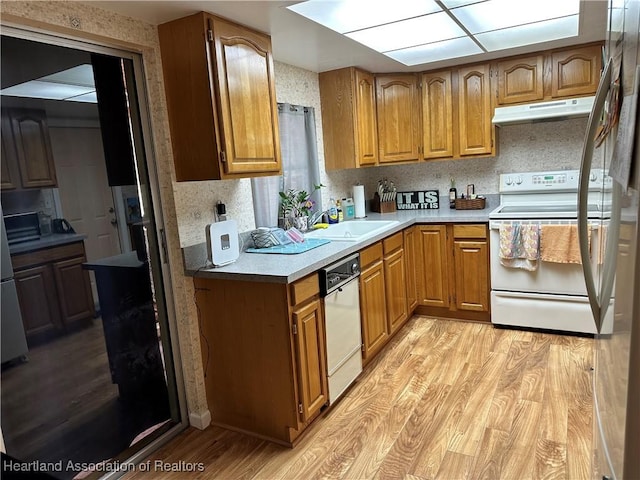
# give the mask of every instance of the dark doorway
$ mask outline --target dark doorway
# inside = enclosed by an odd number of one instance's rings
[[[1,41],[2,167],[2,206],[19,306],[17,314],[28,348],[2,360],[1,421],[6,453],[20,461],[57,463],[65,468],[47,473],[60,478],[72,478],[80,473],[77,465],[124,460],[181,421],[169,333],[162,270],[162,255],[156,228],[133,60],[125,55],[69,48],[3,34]],[[32,237],[19,237],[26,224]],[[3,311],[3,337],[8,334]]]

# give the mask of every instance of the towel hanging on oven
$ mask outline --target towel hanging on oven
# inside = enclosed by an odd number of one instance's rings
[[[557,263],[563,263],[582,264],[581,260],[577,225],[542,225],[541,229],[540,248],[540,257],[541,261]],[[588,236],[589,252],[591,249],[591,229],[588,229]]]
[[[538,224],[521,224],[516,222],[510,224],[502,223],[499,228],[500,240],[500,261],[501,265],[511,268],[518,268],[530,271],[534,271],[538,269],[540,228]]]

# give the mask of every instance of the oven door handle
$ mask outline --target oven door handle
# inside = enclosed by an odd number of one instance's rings
[[[592,165],[595,136],[609,90],[611,81],[612,59],[608,60],[600,81],[592,110],[589,117],[587,129],[584,140],[580,170],[578,196],[578,232],[582,264],[588,297],[594,320],[598,333],[601,328],[601,307],[598,301],[598,293],[596,289],[589,251],[588,228],[588,204],[589,182]]]

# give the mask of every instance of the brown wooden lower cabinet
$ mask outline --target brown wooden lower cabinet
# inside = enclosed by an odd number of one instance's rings
[[[14,277],[20,305],[21,314],[26,334],[31,335],[42,333],[53,330],[63,330],[53,271],[50,265],[42,265],[14,272]]]
[[[323,304],[319,297],[319,276],[315,273],[289,285],[276,283],[198,278],[194,279],[201,331],[201,342],[207,398],[213,424],[290,446],[295,444],[300,435],[328,401]]]
[[[404,251],[404,238],[401,231],[383,241],[385,280],[385,293],[387,308],[388,329],[391,336],[395,332],[408,320],[407,304],[406,281],[406,271]]]
[[[407,308],[409,317],[413,313],[418,305],[417,264],[417,243],[418,231],[416,225],[403,230],[404,240],[405,260]]]
[[[419,301],[417,313],[446,317],[483,321],[490,321],[489,254],[487,224],[445,224],[441,225],[418,225],[418,279]]]
[[[85,320],[93,317],[95,313],[88,272],[82,270],[82,265],[86,260],[84,245],[81,241],[60,246],[48,248],[26,253],[12,255],[12,260],[16,285],[25,332],[28,336],[54,331],[62,331],[76,321]]]
[[[366,364],[384,345],[389,337],[387,319],[387,311],[385,293],[385,278],[383,260],[379,259],[362,270],[360,278],[360,302],[362,325],[363,355],[363,364]]]
[[[409,290],[415,287],[415,282],[410,281],[412,277],[407,273],[411,267],[407,264],[405,256],[405,232],[399,232],[360,251],[361,266],[362,270],[360,280],[360,301],[362,328],[363,350],[363,364],[368,363],[382,348],[410,317],[415,306],[410,304],[416,300],[409,300],[410,295]],[[415,251],[411,246],[412,259]]]

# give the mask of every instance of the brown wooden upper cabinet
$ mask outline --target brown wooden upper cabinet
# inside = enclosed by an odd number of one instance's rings
[[[45,110],[18,108],[10,108],[2,110],[2,190],[7,190],[23,188],[34,188],[53,187],[57,186],[57,180]]]
[[[554,52],[551,57],[552,71],[551,75],[552,85],[552,90],[551,94],[553,98],[560,97],[594,94],[598,86],[602,64],[601,45],[593,45],[586,47]]]
[[[523,57],[501,61],[497,63],[497,74],[498,82],[497,97],[498,104],[505,104],[541,101],[544,97],[543,77],[544,59],[544,55],[533,55],[535,56]]]
[[[375,75],[379,154],[379,164],[401,163],[420,160],[421,156],[421,138],[420,99],[416,74],[396,74],[392,75]]]
[[[592,95],[596,92],[599,80],[601,68],[601,44],[593,44],[581,47],[543,52],[537,54],[509,58],[498,61],[495,65],[496,73],[495,77],[496,82],[495,87],[496,105],[505,105],[530,102],[547,101],[557,98]]]
[[[281,160],[274,80],[274,71],[270,37],[263,34],[203,12],[158,26],[176,175],[177,181],[237,178],[281,174]]]
[[[458,147],[460,156],[481,155],[486,155],[494,152],[494,136],[495,130],[491,122],[492,113],[491,102],[490,75],[490,66],[486,64],[480,64],[458,69],[457,73],[458,129]]]
[[[422,74],[422,106],[423,128],[424,159],[453,157],[454,153],[453,148],[454,143],[452,93],[452,74],[449,70],[440,72]]]
[[[436,72],[430,72],[422,74],[422,115],[424,159],[455,158],[474,156],[486,156],[495,153],[494,144],[494,128],[491,122],[492,115],[489,65],[484,64]]]
[[[378,164],[378,143],[375,96],[375,83],[373,74],[353,67],[319,73],[319,84],[321,101],[325,163],[325,168],[329,170],[364,167]]]

